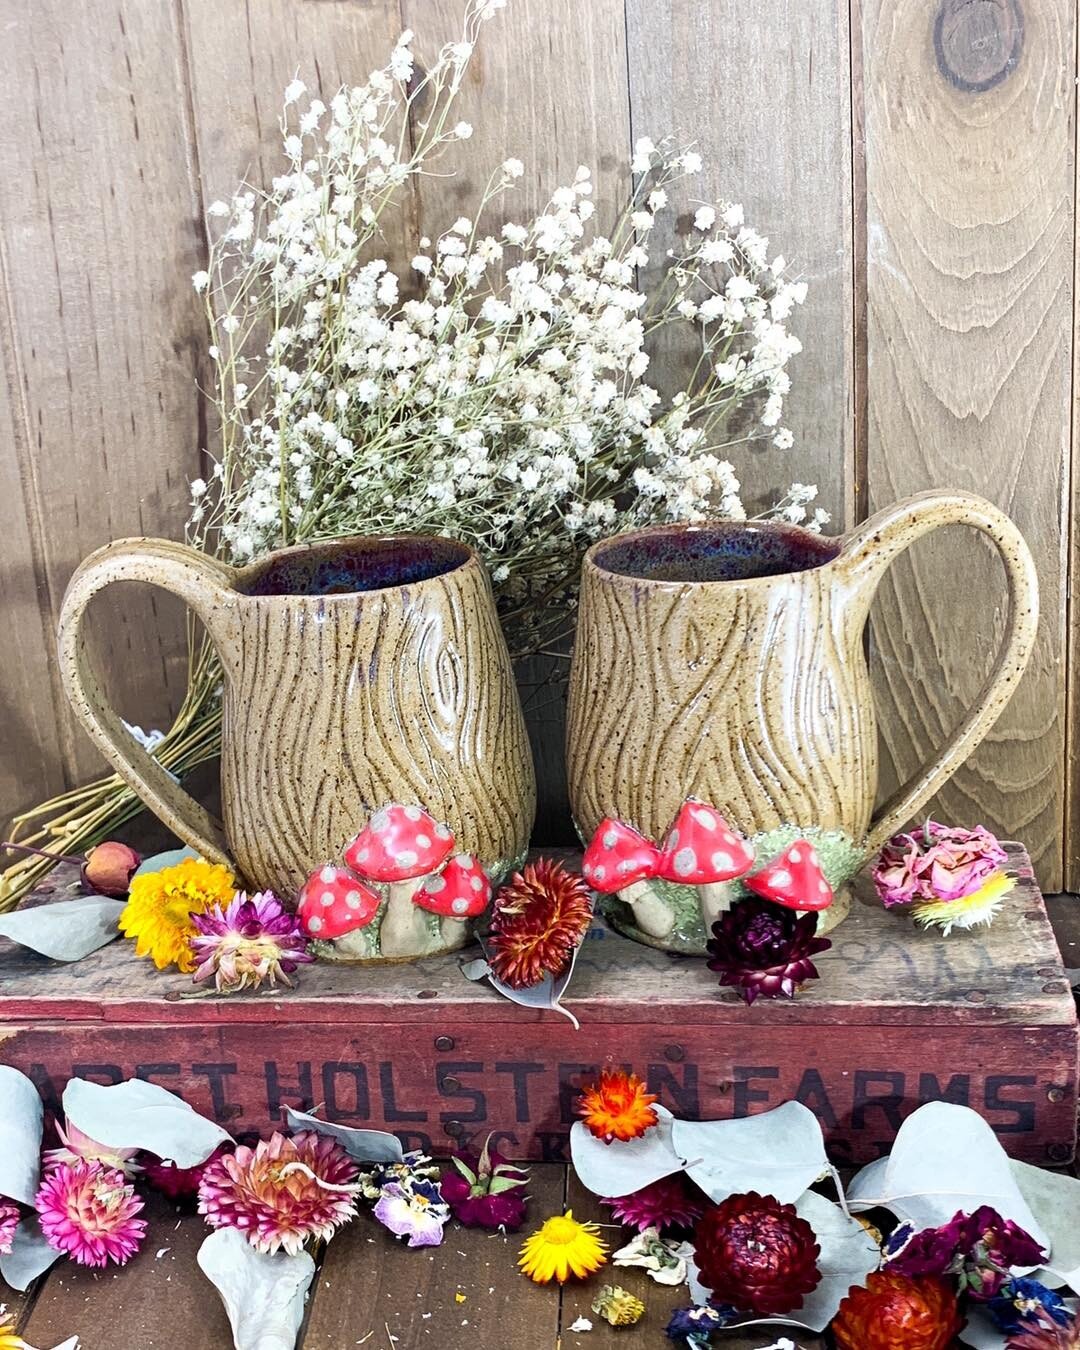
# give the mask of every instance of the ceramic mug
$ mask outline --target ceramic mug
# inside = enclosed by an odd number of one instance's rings
[[[877,514],[845,537],[828,538],[782,523],[729,523],[657,527],[600,541],[585,556],[569,697],[567,747],[570,799],[578,831],[586,841],[603,817],[615,817],[659,843],[687,797],[706,801],[754,842],[758,860],[765,861],[802,833],[813,838],[830,884],[838,891],[884,841],[918,813],[985,737],[1016,687],[1032,650],[1037,626],[1037,578],[1030,551],[1014,524],[990,503],[967,493],[943,492],[916,495]],[[877,784],[877,725],[862,637],[871,602],[889,564],[917,539],[942,525],[969,524],[991,537],[1005,564],[1010,605],[1006,633],[994,672],[949,743],[873,816]],[[658,883],[673,911],[674,928],[662,937],[641,932],[628,905],[615,900],[610,917],[632,937],[672,950],[701,951],[706,933],[693,889]],[[842,893],[818,923],[824,932],[848,912]]]
[[[206,858],[227,863],[250,886],[293,897],[315,867],[341,857],[345,845],[378,808],[392,802],[421,806],[454,831],[457,849],[474,854],[494,880],[524,860],[535,810],[535,779],[521,707],[486,571],[471,547],[446,537],[402,536],[353,538],[283,549],[239,570],[179,543],[150,539],[120,540],[92,554],[75,572],[64,599],[59,628],[60,674],[80,722],[117,772],[179,837]],[[96,593],[116,581],[146,581],[181,596],[205,625],[223,668],[222,791],[224,824],[212,817],[132,738],[106,700],[87,658],[83,632],[87,604]],[[378,955],[368,931],[362,955]],[[435,922],[429,952],[440,946]]]

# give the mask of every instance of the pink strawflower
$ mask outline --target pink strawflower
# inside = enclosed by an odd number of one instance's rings
[[[12,1202],[0,1197],[0,1254],[10,1254],[12,1249],[12,1243],[21,1215],[19,1208]]]
[[[213,980],[218,993],[231,993],[260,987],[263,983],[293,985],[289,978],[299,964],[313,961],[296,915],[287,912],[271,891],[263,891],[249,898],[245,892],[238,892],[227,906],[216,905],[204,913],[192,913],[189,920],[196,931],[188,941],[197,966],[192,979],[197,983]]]
[[[104,1267],[110,1261],[123,1266],[136,1252],[146,1232],[146,1221],[136,1217],[145,1206],[121,1171],[105,1167],[98,1161],[79,1161],[73,1164],[61,1163],[46,1174],[34,1201],[46,1242],[56,1250],[68,1254],[79,1264],[91,1267]]]
[[[166,1195],[171,1200],[175,1201],[193,1197],[197,1194],[200,1181],[205,1170],[215,1159],[232,1150],[233,1145],[223,1142],[207,1160],[193,1167],[181,1168],[173,1162],[160,1159],[147,1153],[143,1168],[144,1179],[151,1187]]]
[[[267,1140],[259,1142],[254,1149],[239,1145],[234,1152],[209,1161],[199,1184],[199,1211],[213,1228],[238,1228],[256,1250],[273,1253],[281,1249],[295,1255],[309,1239],[329,1240],[337,1228],[350,1221],[355,1215],[353,1196],[359,1169],[347,1152],[331,1137],[303,1131],[290,1138],[276,1132]]]
[[[677,1227],[691,1229],[704,1211],[703,1199],[691,1190],[681,1172],[660,1179],[631,1194],[616,1198],[604,1198],[601,1202],[611,1208],[613,1217],[619,1222],[640,1232],[652,1227],[662,1232]]]
[[[55,1128],[64,1146],[44,1151],[42,1160],[46,1169],[62,1164],[73,1165],[81,1161],[100,1162],[105,1168],[121,1171],[126,1178],[131,1178],[142,1169],[132,1161],[138,1150],[131,1148],[113,1148],[98,1143],[70,1122],[63,1126],[57,1120]]]
[[[994,835],[981,826],[969,830],[928,821],[925,826],[906,834],[898,834],[886,843],[875,864],[872,875],[879,897],[887,908],[919,902],[954,901],[978,891],[993,874],[1007,862],[1008,856]]]

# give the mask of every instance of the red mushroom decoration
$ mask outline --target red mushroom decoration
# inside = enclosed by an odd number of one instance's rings
[[[599,824],[583,856],[582,875],[595,891],[605,894],[616,894],[632,908],[635,923],[642,932],[657,938],[667,937],[674,926],[674,914],[671,908],[647,883],[657,876],[660,852],[656,845],[625,823],[606,816]]]
[[[746,879],[744,883],[748,890],[779,905],[801,911],[819,911],[828,908],[833,902],[833,891],[822,870],[816,850],[808,840],[801,838],[794,841],[762,869]]]
[[[387,903],[380,930],[380,951],[383,956],[412,956],[421,954],[431,943],[431,934],[423,913],[412,901],[424,878],[434,875],[453,849],[454,837],[448,826],[437,822],[419,806],[394,803],[377,810],[346,849],[345,862],[356,872],[374,881],[388,883]]]
[[[452,856],[438,875],[427,877],[415,893],[414,902],[419,908],[442,917],[441,934],[446,947],[455,948],[465,943],[467,921],[478,917],[486,909],[492,894],[492,886],[479,861],[472,854],[459,854]]]
[[[732,897],[727,882],[745,876],[753,864],[754,852],[748,842],[735,832],[724,818],[713,806],[689,797],[684,803],[662,846],[658,875],[665,880],[698,887],[702,916],[707,934],[721,913],[730,908]]]
[[[381,904],[379,896],[345,868],[327,864],[313,872],[300,892],[297,913],[303,931],[312,938],[328,941],[339,939],[371,923]]]

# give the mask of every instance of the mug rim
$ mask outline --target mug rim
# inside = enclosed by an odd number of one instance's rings
[[[229,591],[240,599],[263,602],[300,599],[330,604],[355,601],[356,597],[381,595],[393,591],[410,590],[453,575],[473,564],[480,564],[479,556],[473,546],[456,537],[419,532],[392,532],[372,534],[355,534],[299,543],[272,550],[236,569],[229,585]],[[260,595],[244,588],[250,579],[281,559],[326,551],[346,552],[351,546],[381,543],[411,543],[451,545],[460,551],[460,559],[447,569],[430,576],[410,581],[394,582],[389,585],[329,593],[309,591],[288,591]]]
[[[622,580],[643,586],[672,587],[748,586],[774,583],[781,579],[796,578],[809,573],[816,573],[835,564],[843,553],[844,537],[818,534],[792,522],[777,520],[734,520],[719,518],[700,522],[668,522],[627,531],[598,540],[585,552],[582,568],[589,567],[605,578]],[[758,576],[702,579],[689,578],[675,579],[643,576],[605,566],[598,556],[603,550],[620,542],[665,534],[684,535],[717,529],[774,534],[781,533],[814,543],[815,547],[832,545],[836,551],[810,566]]]

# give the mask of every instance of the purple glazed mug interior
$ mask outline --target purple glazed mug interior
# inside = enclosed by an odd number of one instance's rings
[[[446,575],[470,561],[473,550],[459,541],[438,536],[402,535],[383,537],[361,537],[285,550],[245,569],[235,587],[240,593],[255,597],[282,596],[325,596],[346,595],[410,585]]]
[[[841,542],[782,522],[749,523],[737,522],[720,522],[697,525],[660,526],[603,541],[590,550],[592,564],[607,572],[639,580],[655,582],[697,583],[747,580],[785,575],[817,568],[835,560],[841,550]]]

